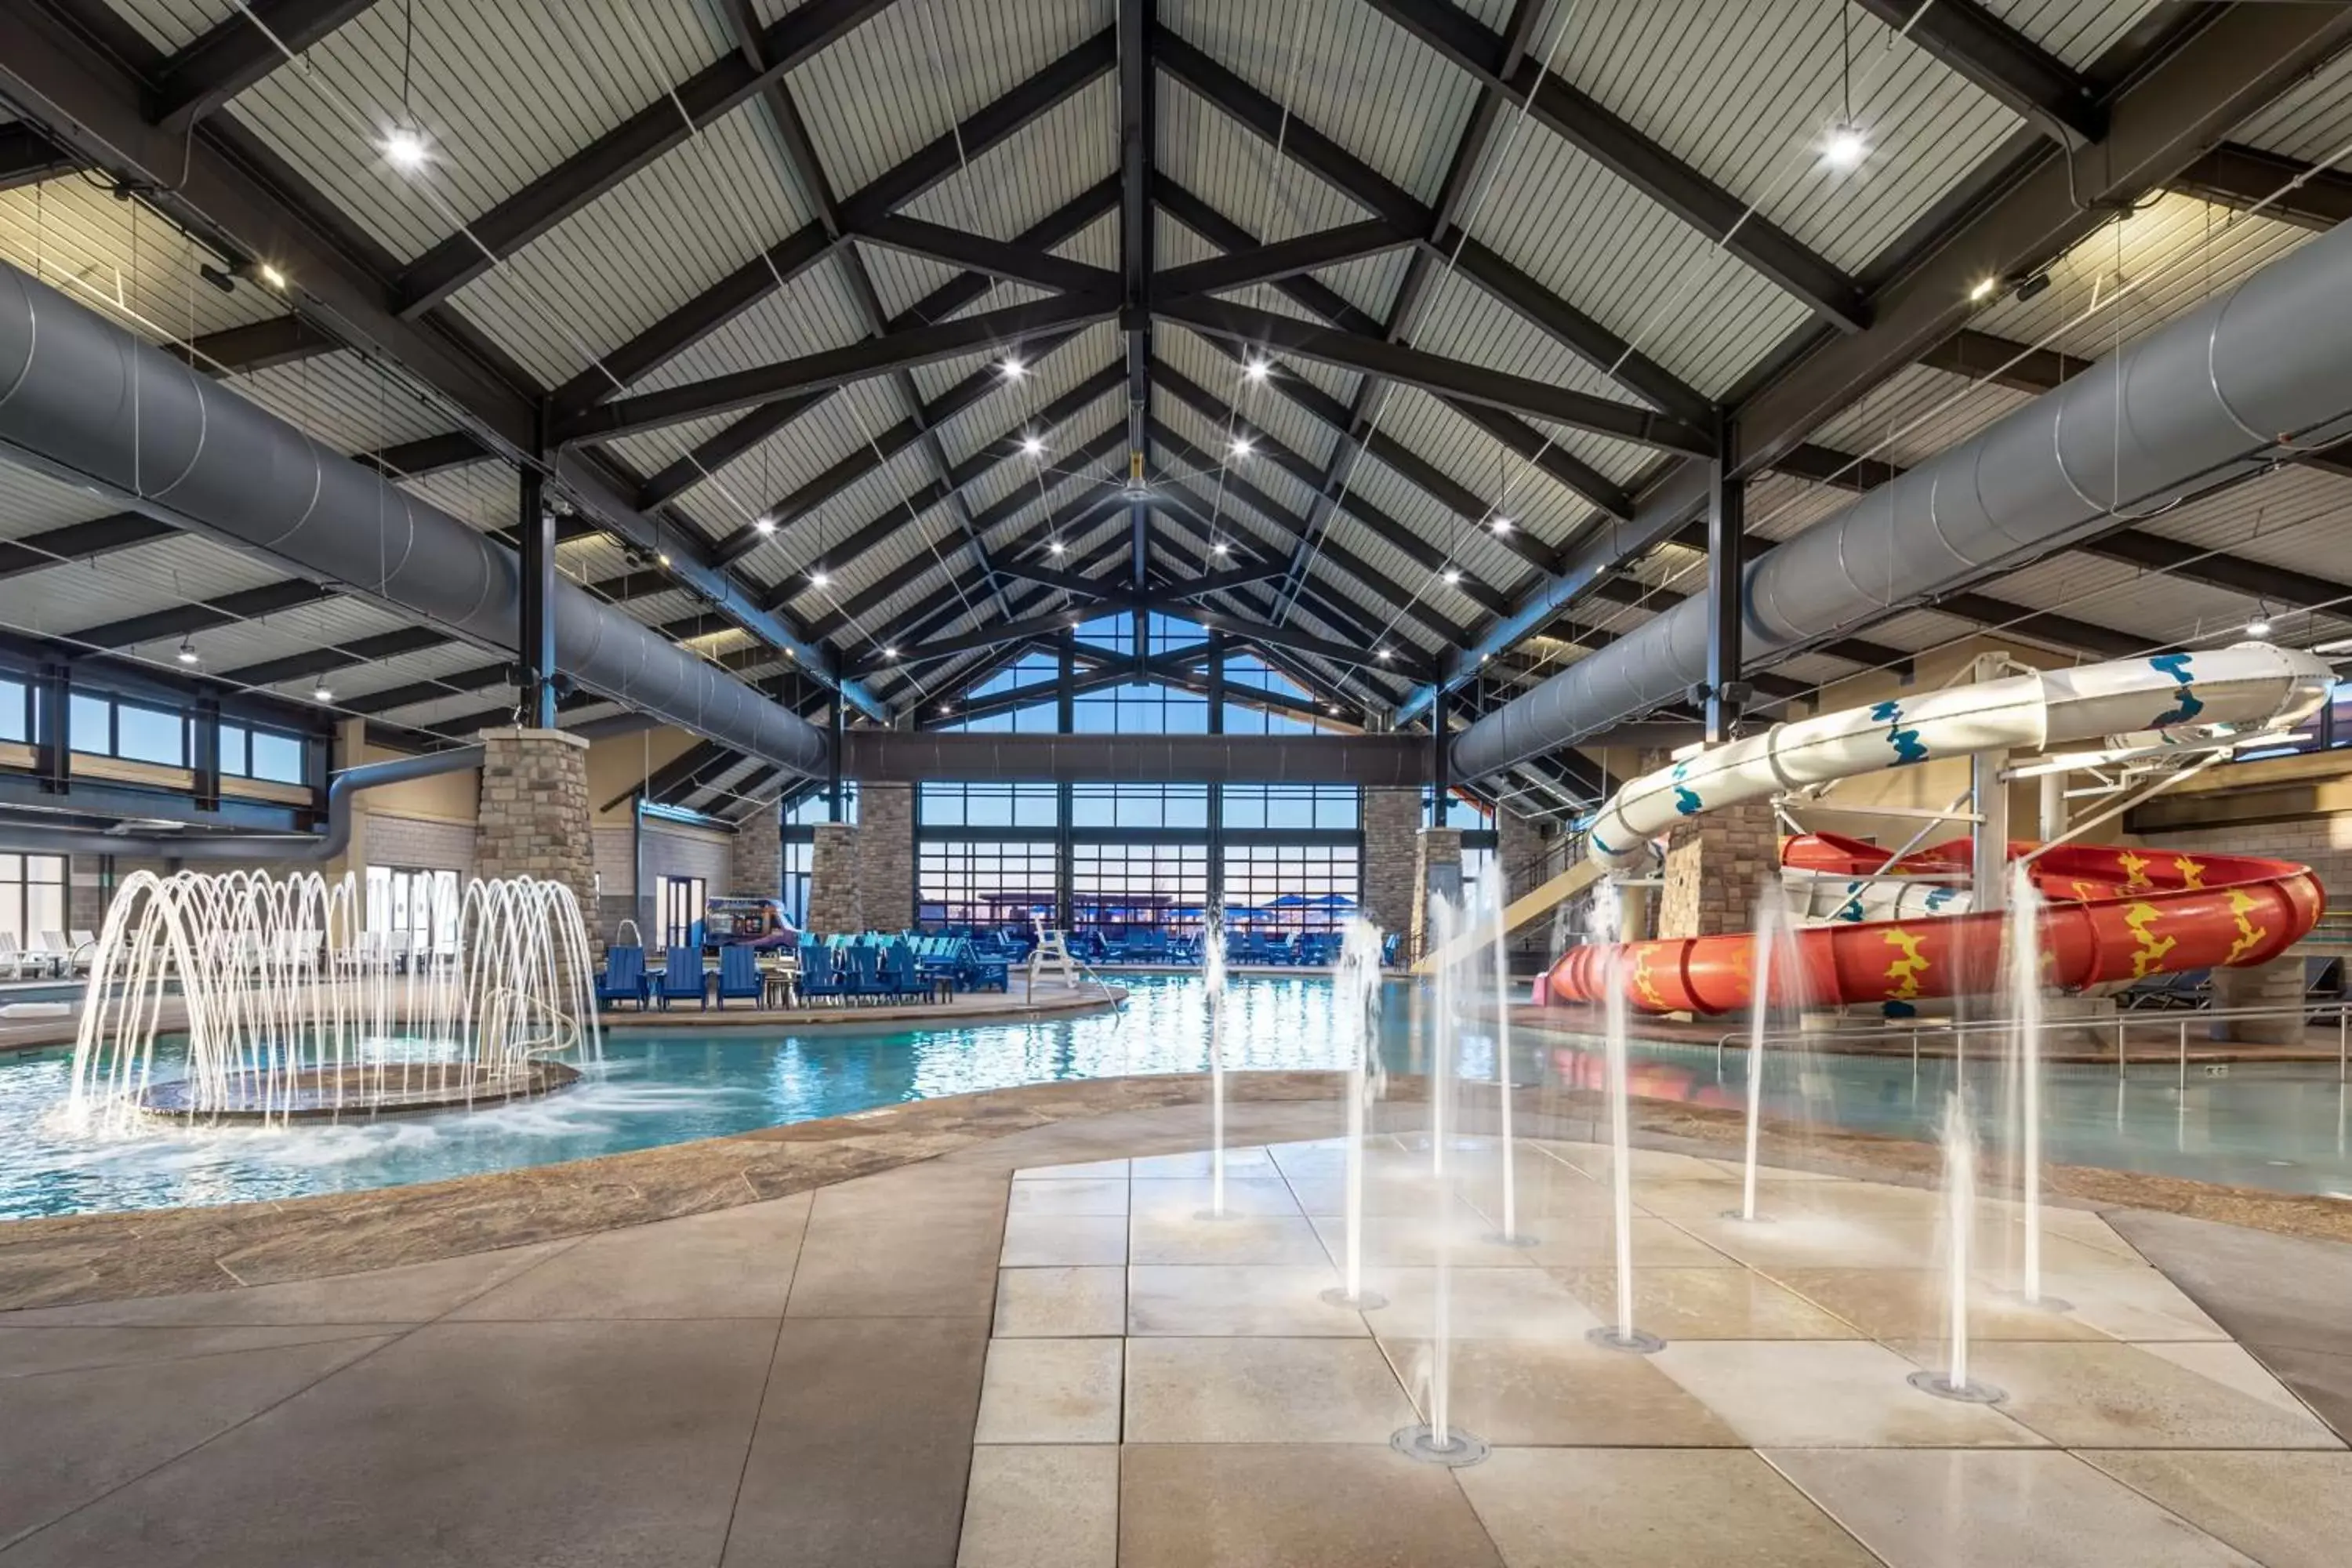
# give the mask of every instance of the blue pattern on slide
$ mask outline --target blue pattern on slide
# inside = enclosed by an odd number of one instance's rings
[[[2174,695],[2176,707],[2154,718],[2151,728],[2163,729],[2189,722],[2201,711],[2204,704],[2193,695],[2192,654],[2176,653],[2151,658],[2148,661],[2152,668],[2178,682]]]
[[[1901,728],[1902,710],[1899,701],[1888,700],[1875,704],[1870,711],[1871,718],[1888,724],[1887,739],[1896,754],[1895,767],[1927,761],[1929,753],[1919,741],[1917,730]]]

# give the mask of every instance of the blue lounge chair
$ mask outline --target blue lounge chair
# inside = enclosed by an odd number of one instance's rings
[[[746,997],[758,1005],[763,997],[764,983],[758,967],[757,953],[749,946],[738,944],[723,948],[720,952],[720,965],[717,982],[718,999],[722,1010],[730,1000]]]
[[[1393,966],[1397,962],[1402,942],[1402,932],[1391,931],[1384,935],[1381,942],[1381,961],[1383,966]]]
[[[926,993],[927,985],[920,973],[914,952],[908,942],[902,939],[893,942],[881,952],[877,972],[878,987],[884,994],[905,997],[919,997]]]
[[[600,1009],[625,1000],[634,1002],[642,1011],[646,1000],[646,984],[643,948],[636,946],[617,946],[607,949],[605,966],[596,984],[595,999]]]
[[[656,997],[665,1011],[672,999],[695,998],[707,1011],[708,994],[699,950],[682,946],[671,946],[666,949],[665,970]]]
[[[868,1001],[882,994],[875,949],[862,941],[845,947],[837,956],[841,984],[840,994],[853,1000]]]
[[[798,992],[803,1000],[837,1000],[843,996],[843,977],[835,963],[832,947],[820,941],[802,944],[799,958]]]
[[[1166,933],[1160,927],[1131,927],[1124,947],[1125,961],[1133,963],[1165,963],[1169,959],[1169,946]]]

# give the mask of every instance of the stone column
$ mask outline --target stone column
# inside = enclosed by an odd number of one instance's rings
[[[1751,929],[1758,894],[1778,875],[1778,825],[1769,802],[1759,801],[1705,813],[1675,830],[1668,842],[1657,917],[1657,934],[1661,939],[1705,936]]]
[[[484,879],[524,876],[561,881],[572,888],[589,929],[592,950],[601,955],[604,941],[598,929],[586,764],[589,743],[584,738],[556,730],[507,728],[482,731],[485,752],[475,834],[475,873]]]
[[[1443,899],[1459,905],[1461,895],[1461,830],[1449,827],[1426,827],[1417,832],[1413,868],[1413,906],[1409,951],[1416,959],[1430,952],[1433,940],[1430,914],[1433,900]]]
[[[1415,921],[1415,869],[1416,837],[1422,815],[1422,791],[1413,787],[1368,786],[1362,790],[1361,824],[1363,840],[1360,896],[1363,913],[1383,932],[1411,933]]]
[[[814,933],[830,935],[864,930],[858,886],[859,826],[845,823],[822,823],[814,826],[806,927]]]
[[[2250,1044],[2288,1046],[2304,1044],[2305,1029],[2301,1008],[2305,991],[2305,968],[2302,955],[2292,953],[2250,967],[2215,967],[2211,973],[2212,1005],[2215,1009],[2258,1008],[2276,1010],[2273,1017],[2217,1020],[2208,1026],[2208,1038]]]
[[[782,870],[780,803],[761,806],[739,823],[737,835],[730,844],[730,895],[772,898],[781,897]]]
[[[1543,862],[1547,840],[1542,826],[1535,819],[1517,815],[1506,806],[1498,805],[1496,813],[1496,864],[1503,879],[1505,902],[1518,899],[1548,879],[1553,869]]]
[[[911,784],[886,784],[865,782],[860,785],[857,876],[862,915],[866,930],[895,932],[914,925],[914,790]]]

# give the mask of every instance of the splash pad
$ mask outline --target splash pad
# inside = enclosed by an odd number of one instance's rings
[[[133,1133],[159,1120],[278,1124],[511,1103],[568,1087],[602,1054],[587,933],[572,891],[562,884],[530,879],[476,880],[434,899],[425,930],[451,937],[408,949],[366,930],[356,881],[306,874],[282,879],[243,870],[224,874],[135,872],[118,890],[98,944],[78,1032],[67,1116],[78,1125],[106,1133]],[[185,1072],[159,1077],[159,1037],[185,1034]]]

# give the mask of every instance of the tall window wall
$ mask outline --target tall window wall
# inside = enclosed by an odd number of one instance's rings
[[[67,862],[62,856],[0,854],[0,933],[21,950],[34,945],[43,931],[65,931],[67,902]]]

